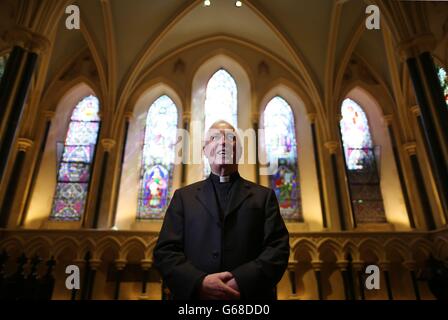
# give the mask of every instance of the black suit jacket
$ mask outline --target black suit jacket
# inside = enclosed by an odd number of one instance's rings
[[[239,287],[242,299],[275,299],[274,289],[286,269],[289,257],[289,235],[280,213],[277,199],[273,190],[257,185],[242,178],[235,181],[229,206],[221,223],[211,178],[202,181],[177,190],[174,194],[167,210],[157,244],[154,250],[154,265],[161,274],[174,299],[194,299],[201,282],[207,274],[228,271],[233,274]]]

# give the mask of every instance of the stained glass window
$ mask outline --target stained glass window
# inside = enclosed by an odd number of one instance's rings
[[[72,113],[58,169],[56,190],[54,198],[52,211],[50,219],[60,221],[79,221],[84,213],[94,153],[98,135],[100,123],[100,119],[98,114],[99,108],[99,102],[97,98],[93,96],[88,96],[81,100],[74,109]]]
[[[347,176],[355,219],[357,223],[381,223],[386,222],[378,172],[376,164],[376,158],[379,152],[374,148],[368,121],[366,114],[360,105],[351,99],[344,99],[341,109],[342,118],[340,124],[345,159],[347,171]]]
[[[365,150],[371,149],[373,145],[370,133],[370,129],[366,115],[360,106],[352,100],[347,99],[343,102],[341,111],[342,115],[342,119],[340,124],[344,148],[346,162],[348,170],[363,169],[363,162],[367,156]]]
[[[299,180],[296,134],[294,122],[294,117],[290,105],[282,98],[278,96],[272,99],[267,105],[264,114],[265,143],[266,147],[267,158],[270,163],[277,163],[278,166],[275,172],[269,176],[270,187],[274,190],[278,199],[281,213],[284,219],[303,221],[301,209],[301,196]]]
[[[150,107],[147,115],[146,124],[146,130],[144,139],[143,150],[140,188],[139,193],[137,219],[155,219],[162,218],[169,203],[170,192],[172,183],[172,177],[174,168],[175,150],[177,135],[178,112],[175,103],[167,96],[165,95],[158,98]]]
[[[8,55],[5,55],[0,57],[0,79],[1,79],[3,75],[5,70],[8,57]]]
[[[442,88],[447,106],[448,106],[448,74],[444,68],[440,67],[438,69],[438,75]]]
[[[210,79],[207,85],[204,111],[205,115],[205,130],[208,130],[213,123],[219,120],[225,120],[237,128],[237,111],[238,107],[237,96],[237,86],[235,81],[231,75],[224,69],[219,69]],[[204,155],[204,176],[208,176],[210,172],[210,168]]]

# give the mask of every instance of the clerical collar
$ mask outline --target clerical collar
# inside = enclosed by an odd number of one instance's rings
[[[217,183],[219,182],[220,183],[233,182],[237,180],[240,176],[238,172],[234,172],[229,175],[225,176],[219,176],[213,173],[210,174],[210,178],[213,179],[211,180]]]

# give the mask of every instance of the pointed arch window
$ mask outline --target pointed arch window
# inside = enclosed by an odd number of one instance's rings
[[[438,67],[438,75],[440,83],[441,84],[445,100],[445,101],[448,107],[448,74],[444,68],[440,67]]]
[[[342,104],[341,111],[342,118],[340,122],[341,135],[344,149],[344,155],[347,171],[347,175],[354,216],[357,223],[379,223],[386,222],[382,196],[381,192],[379,175],[376,163],[376,158],[379,157],[379,149],[374,147],[368,120],[366,114],[360,105],[351,99],[345,99]]]
[[[219,120],[224,120],[228,122],[237,129],[237,125],[238,102],[237,98],[238,94],[237,86],[235,81],[231,74],[224,69],[220,69],[215,72],[208,82],[206,89],[206,94],[204,110],[204,129],[208,130],[213,123]],[[204,176],[208,176],[210,172],[210,167],[205,157],[204,158]]]
[[[267,104],[264,114],[265,144],[267,158],[270,163],[275,163],[278,165],[276,170],[269,178],[270,187],[274,190],[278,199],[281,213],[284,219],[303,221],[301,206],[301,195],[299,181],[297,145],[294,116],[291,107],[283,98],[276,96]]]
[[[94,154],[95,150],[100,126],[99,109],[99,100],[94,96],[88,96],[83,99],[77,104],[72,113],[69,126],[65,140],[62,153],[62,157],[58,166],[57,183],[50,219],[60,221],[79,221],[84,212],[86,203]]]
[[[174,167],[175,153],[175,148],[177,136],[178,114],[177,108],[173,101],[167,96],[163,95],[156,100],[150,107],[147,115],[143,149],[142,163],[139,194],[138,199],[138,208],[137,219],[154,219],[163,218],[164,214],[169,202]]]

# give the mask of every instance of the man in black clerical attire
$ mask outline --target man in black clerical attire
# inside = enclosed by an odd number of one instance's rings
[[[275,286],[280,280],[287,266],[289,255],[289,235],[279,211],[279,205],[273,190],[255,184],[244,179],[239,175],[237,160],[241,152],[241,145],[237,139],[234,128],[226,121],[218,121],[211,126],[206,135],[204,150],[212,171],[209,177],[203,181],[178,189],[174,194],[167,210],[157,244],[154,250],[154,264],[161,274],[174,299],[275,299]]]

